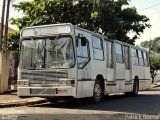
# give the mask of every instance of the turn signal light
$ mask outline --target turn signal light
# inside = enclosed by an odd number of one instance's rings
[[[75,85],[75,80],[71,80],[71,85]]]

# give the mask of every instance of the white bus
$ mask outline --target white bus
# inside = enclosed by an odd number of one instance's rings
[[[64,24],[58,24],[38,26],[30,27],[26,28],[21,31],[20,56],[20,61],[18,71],[18,97],[27,97],[34,96],[47,98],[49,100],[57,100],[57,98],[61,98],[70,97],[77,98],[92,97],[94,102],[98,102],[102,100],[103,95],[107,95],[117,93],[129,93],[133,95],[137,95],[139,90],[144,90],[149,88],[150,78],[150,70],[148,57],[148,53],[144,50],[136,47],[132,45],[121,42],[117,40],[110,40],[106,37],[98,34],[75,26],[71,24],[66,23]]]

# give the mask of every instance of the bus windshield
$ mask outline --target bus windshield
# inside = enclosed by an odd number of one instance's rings
[[[44,38],[32,39],[23,40],[21,44],[21,49],[20,64],[20,68],[23,69],[42,69],[47,68],[45,69],[56,68],[68,68],[73,67],[73,66],[75,62],[74,58],[74,54],[73,45],[71,37],[61,37],[59,38]]]

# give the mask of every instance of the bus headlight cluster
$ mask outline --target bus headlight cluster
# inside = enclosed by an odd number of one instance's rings
[[[69,80],[60,80],[60,85],[70,85],[70,84]]]
[[[17,83],[18,86],[28,86],[29,84],[29,80],[18,80]]]
[[[74,85],[75,84],[75,80],[60,80],[60,85]]]

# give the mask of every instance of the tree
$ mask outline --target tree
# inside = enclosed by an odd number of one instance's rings
[[[145,16],[143,15],[139,15],[135,7],[126,8],[122,9],[123,6],[128,6],[130,1],[126,0],[116,0],[118,1],[110,0],[98,0],[101,2],[93,2],[93,0],[34,0],[30,2],[21,2],[13,6],[16,10],[21,11],[25,14],[22,18],[13,18],[11,19],[11,23],[17,25],[18,28],[21,29],[25,27],[31,26],[48,24],[65,23],[72,23],[72,24],[98,33],[103,34],[107,36],[111,39],[117,39],[121,41],[133,44],[138,37],[143,32],[146,27],[150,28],[150,24],[148,23],[149,19]],[[130,32],[135,33],[135,35],[131,38],[126,35]]]
[[[13,31],[8,34],[8,48],[9,50],[14,51],[17,53],[19,52],[19,43],[20,33],[17,29],[16,31]]]
[[[152,83],[154,83],[154,79],[157,74],[158,70],[160,70],[160,56],[156,55],[158,56],[152,55],[150,57],[150,68],[151,72],[149,73],[151,73]]]
[[[149,41],[144,41],[140,43],[140,46],[144,48],[150,48],[151,44],[152,46],[153,41],[151,40]]]
[[[153,40],[141,42],[140,46],[145,48],[149,48],[150,50],[155,52],[160,53],[160,37],[157,37],[153,39]]]

